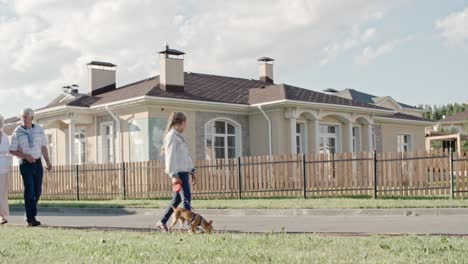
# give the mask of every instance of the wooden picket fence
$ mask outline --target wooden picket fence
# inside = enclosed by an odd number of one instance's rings
[[[425,196],[468,197],[468,153],[450,155],[446,152],[429,153],[421,152],[413,153],[337,153],[339,154],[257,156],[194,162],[198,172],[197,184],[192,187],[193,197],[197,199],[285,197],[338,197],[373,196],[377,197],[400,196]],[[44,174],[42,199],[134,199],[167,198],[172,195],[170,178],[164,174],[164,163],[160,161],[148,161],[117,164],[94,164],[54,167],[52,171]],[[11,170],[9,194],[11,198],[21,198],[23,190],[22,180],[17,167]]]

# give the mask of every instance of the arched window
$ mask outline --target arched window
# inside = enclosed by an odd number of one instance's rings
[[[237,123],[231,120],[227,119],[214,119],[207,122],[205,126],[205,156],[207,160],[221,159],[228,158],[233,158],[238,157],[242,155],[241,132],[241,126]]]

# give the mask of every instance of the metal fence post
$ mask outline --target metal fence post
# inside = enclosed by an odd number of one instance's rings
[[[122,162],[122,186],[123,198],[125,201],[127,197],[126,186],[126,169],[125,162]]]
[[[377,175],[378,171],[377,162],[377,153],[375,149],[373,152],[373,160],[374,168],[373,172],[374,182],[374,187],[373,198],[376,199],[378,198],[378,184]]]
[[[303,198],[306,199],[307,197],[307,192],[306,171],[306,154],[302,154],[302,166],[303,184]]]
[[[454,183],[455,185],[454,176],[454,171],[453,167],[454,163],[453,150],[451,145],[450,143],[449,150],[449,164],[450,182],[450,199],[453,199],[454,197],[454,187],[455,189]]]
[[[75,177],[76,183],[76,199],[79,200],[80,200],[79,189],[79,166],[77,163],[76,168],[76,179]]]
[[[242,199],[242,184],[241,175],[242,177],[241,170],[241,157],[238,157],[237,160],[237,164],[238,180],[238,198],[241,199]]]

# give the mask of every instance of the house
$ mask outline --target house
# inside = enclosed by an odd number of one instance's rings
[[[450,148],[454,151],[457,151],[460,155],[464,151],[468,151],[468,101],[466,104],[465,111],[457,113],[447,117],[444,116],[444,118],[436,124],[430,127],[426,128],[426,151],[432,150],[433,146],[432,142],[438,141],[442,142],[441,148],[446,149]]]
[[[65,87],[59,96],[45,106],[36,110],[36,122],[43,126],[48,137],[50,154],[55,164],[108,163],[126,161],[141,161],[161,159],[160,152],[163,134],[169,114],[173,111],[183,111],[188,117],[188,128],[185,134],[194,159],[230,158],[239,156],[296,153],[324,153],[370,151],[375,148],[379,151],[407,151],[424,150],[424,128],[433,123],[420,117],[417,109],[396,102],[390,98],[370,102],[311,90],[274,82],[273,59],[265,57],[259,59],[259,79],[249,79],[197,73],[184,71],[184,53],[166,46],[160,53],[160,75],[118,87],[116,83],[116,65],[105,62],[93,61],[88,64],[89,77],[88,92],[83,94],[73,87]],[[10,134],[19,123],[18,117],[7,120],[5,131]]]
[[[424,110],[410,105],[399,102],[389,96],[377,96],[366,93],[352,89],[347,88],[341,91],[339,91],[332,89],[328,89],[324,91],[332,93],[338,96],[352,100],[361,102],[375,105],[387,108],[392,109],[398,112],[415,116],[420,117],[424,114]]]

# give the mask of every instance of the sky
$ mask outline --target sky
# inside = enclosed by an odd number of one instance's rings
[[[250,78],[258,78],[257,58],[266,56],[274,58],[275,83],[285,83],[317,91],[329,88],[340,89],[351,88],[381,96],[389,96],[408,104],[442,104],[468,101],[468,0],[309,0],[248,0],[226,1],[186,0],[162,1],[140,0],[22,0],[0,0],[0,114],[7,118],[16,115],[25,107],[40,108],[60,94],[62,85],[78,84],[82,93],[88,92],[86,63],[95,60],[106,61],[117,64],[117,87],[159,74],[158,53],[166,42],[173,48],[185,51],[185,71]]]

